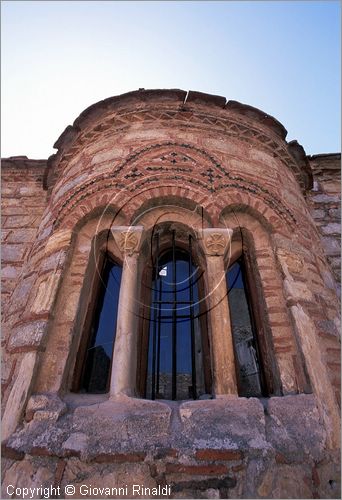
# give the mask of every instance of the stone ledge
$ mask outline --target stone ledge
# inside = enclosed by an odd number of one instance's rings
[[[248,457],[268,456],[278,463],[312,462],[322,456],[325,448],[325,435],[319,420],[314,395],[301,395],[269,398],[265,402],[266,410],[257,398],[240,398],[233,396],[212,400],[184,402],[150,401],[120,396],[113,400],[90,397],[89,405],[84,404],[87,398],[75,395],[75,400],[69,395],[64,402],[55,395],[35,395],[29,402],[27,413],[30,422],[11,436],[5,443],[4,453],[32,454],[37,456],[78,457],[86,461],[104,462],[143,461],[146,455],[159,459],[166,459],[172,462],[182,456],[186,464],[191,465],[194,460],[212,462],[240,462]]]

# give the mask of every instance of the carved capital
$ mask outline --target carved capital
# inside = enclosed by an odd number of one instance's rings
[[[143,226],[119,226],[111,229],[114,239],[120,250],[123,254],[128,255],[133,255],[134,253],[139,251],[140,243],[143,230]]]
[[[205,253],[210,256],[215,256],[224,255],[229,245],[231,236],[232,234],[232,230],[227,228],[210,228],[202,230],[202,235],[204,246]]]

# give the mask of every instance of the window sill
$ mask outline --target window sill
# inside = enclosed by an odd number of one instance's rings
[[[148,456],[156,457],[163,453],[171,453],[175,456],[196,454],[198,450],[230,450],[245,454],[262,455],[273,454],[278,451],[286,455],[290,452],[302,455],[309,450],[312,457],[317,457],[324,446],[325,434],[319,418],[314,396],[310,394],[269,398],[266,412],[262,403],[256,398],[242,398],[234,396],[210,400],[178,402],[166,401],[150,401],[123,396],[110,400],[107,395],[87,395],[69,394],[64,397],[64,401],[68,406],[67,411],[57,419],[48,418],[48,412],[35,414],[31,420],[9,438],[7,446],[16,452],[37,455],[64,457],[75,456],[87,461],[102,461],[106,462],[124,460],[130,461],[143,460]]]

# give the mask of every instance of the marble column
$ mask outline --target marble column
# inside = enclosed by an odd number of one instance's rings
[[[232,231],[228,229],[210,229],[202,230],[203,245],[206,256],[208,293],[209,317],[211,336],[211,352],[213,384],[213,391],[215,396],[230,395],[237,395],[237,387],[235,369],[234,353],[229,310],[225,272],[224,258],[230,247],[230,240]]]
[[[137,360],[137,353],[138,301],[139,282],[138,263],[140,243],[143,227],[141,226],[133,226],[131,227],[117,227],[112,230],[113,236],[123,255],[123,266],[118,306],[117,325],[112,367],[110,390],[110,395],[115,396],[122,394],[133,396],[135,395]]]

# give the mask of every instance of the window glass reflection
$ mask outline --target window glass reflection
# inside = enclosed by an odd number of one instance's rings
[[[258,351],[253,324],[252,312],[248,300],[245,278],[243,260],[239,258],[229,269],[226,275],[231,322],[231,326],[235,353],[237,375],[239,390],[239,395],[247,397],[254,396],[262,396],[262,390],[260,369],[260,365],[258,357]]]
[[[110,371],[116,330],[117,314],[122,268],[110,260],[106,259],[101,276],[100,288],[97,300],[96,308],[91,329],[89,344],[86,352],[81,383],[81,391],[92,393],[103,393],[108,391],[109,385]]]

